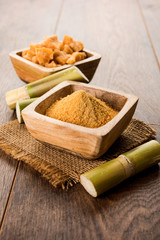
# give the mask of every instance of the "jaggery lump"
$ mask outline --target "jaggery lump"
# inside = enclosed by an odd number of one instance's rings
[[[85,52],[75,52],[71,55],[70,55],[66,62],[68,64],[72,64],[78,61],[84,60],[86,57],[86,56]]]
[[[47,48],[51,48],[52,50],[59,49],[60,49],[61,43],[58,39],[57,35],[54,35],[50,37],[45,37],[42,43],[43,46]]]
[[[49,61],[53,59],[53,51],[49,48],[41,47],[43,48],[36,48],[36,57],[39,64],[45,66],[45,64],[51,62]]]
[[[83,51],[83,47],[84,47],[82,42],[73,40],[74,39],[69,36],[65,35],[62,42],[58,40],[57,34],[49,37],[45,37],[42,43],[34,44],[36,43],[31,43],[30,45],[30,49],[24,50],[22,53],[22,57],[28,60],[38,64],[49,68],[53,68],[65,65],[66,64],[73,64],[78,61],[80,61],[86,58],[88,56]]]
[[[114,110],[113,108],[103,101],[100,100],[88,93],[82,90],[79,90],[53,103],[46,111],[46,116],[60,120],[66,122],[90,128],[96,128],[100,127],[104,125],[112,119],[118,114],[118,111]]]

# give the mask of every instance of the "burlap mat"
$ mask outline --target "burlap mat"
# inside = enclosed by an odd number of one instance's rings
[[[115,143],[111,147],[108,152],[98,159],[96,160],[88,160],[65,151],[54,148],[53,146],[44,144],[34,139],[29,133],[26,128],[24,124],[19,124],[17,120],[12,121],[0,126],[0,148],[15,159],[25,161],[23,162],[27,163],[39,172],[55,187],[60,186],[63,188],[68,188],[69,185],[73,186],[73,183],[78,183],[80,174],[81,174],[97,166],[98,166],[122,153],[127,151],[155,137],[155,131],[146,124],[136,119],[133,119],[128,127]]]

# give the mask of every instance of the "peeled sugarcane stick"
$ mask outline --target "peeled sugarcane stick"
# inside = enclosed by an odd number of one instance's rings
[[[16,115],[19,123],[23,123],[23,118],[21,112],[23,109],[33,102],[39,98],[32,98],[30,99],[18,100],[16,103]]]
[[[136,173],[140,172],[149,167],[160,162],[160,145],[156,140],[152,140],[138,147],[123,154],[112,160],[85,173],[80,176],[80,181],[83,186],[88,193],[94,197],[96,197],[101,194],[108,190],[117,185],[129,177],[136,174]]]
[[[39,97],[52,88],[58,84],[64,81],[71,80],[69,81],[89,82],[87,78],[85,76],[77,67],[73,66],[71,67],[66,69],[48,76],[46,77],[31,83],[27,84],[24,86],[20,88],[12,90],[6,93],[6,102],[10,109],[12,109],[12,110],[16,108],[16,102],[21,99],[27,99],[32,98]]]

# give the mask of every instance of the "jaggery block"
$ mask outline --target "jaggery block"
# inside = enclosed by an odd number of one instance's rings
[[[53,57],[53,53],[52,49],[43,47],[41,48],[36,48],[36,56],[39,64],[45,66],[45,64],[50,62],[51,59],[52,61]]]
[[[42,46],[42,44],[37,44],[31,43],[30,45],[30,49],[33,53],[35,56],[36,52],[36,48],[41,48]]]
[[[74,42],[73,38],[69,36],[65,35],[64,36],[63,41],[63,45],[69,45]]]
[[[34,56],[33,58],[32,56],[32,62],[37,63],[39,63],[37,57],[38,56]]]
[[[80,61],[86,58],[86,56],[85,52],[74,52],[69,59],[68,59],[66,63],[68,64],[72,64],[78,61]]]
[[[78,41],[73,41],[75,42],[70,43],[70,47],[72,48],[74,52],[78,52],[83,50],[83,46],[84,47],[82,42]]]
[[[23,51],[22,52],[22,57],[23,57],[27,54],[29,50],[28,49]]]
[[[32,59],[35,54],[29,49],[22,52],[22,54],[23,58],[28,59],[26,60],[32,61]]]
[[[22,57],[35,63],[48,67],[57,67],[61,66],[65,64],[72,64],[76,62],[77,61],[83,60],[86,56],[84,52],[79,52],[83,50],[83,43],[79,41],[74,41],[72,37],[65,35],[63,39],[63,42],[60,42],[57,37],[57,35],[54,35],[50,37],[45,37],[42,43],[34,44],[36,43],[31,43],[30,45],[30,49],[22,52]]]
[[[53,60],[49,63],[47,63],[46,62],[45,67],[51,68],[53,68],[57,67],[57,65]]]
[[[67,54],[64,52],[56,49],[54,52],[54,60],[58,63],[62,65],[66,64],[67,60],[69,59],[71,55]]]
[[[72,54],[73,52],[73,51],[69,45],[65,44],[63,48],[63,51],[68,54]]]
[[[62,43],[59,41],[58,40],[57,35],[52,35],[54,36],[44,38],[44,39],[43,43],[42,43],[44,47],[49,48],[53,49],[51,50],[60,49]]]

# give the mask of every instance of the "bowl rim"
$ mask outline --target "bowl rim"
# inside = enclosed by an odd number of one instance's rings
[[[53,68],[55,69],[51,68],[45,67],[38,64],[30,61],[26,59],[19,55],[19,53],[20,53],[25,50],[28,50],[28,48],[24,48],[24,49],[15,50],[9,53],[9,56],[15,58],[20,61],[32,67],[39,69],[39,70],[51,73],[59,71],[67,68],[73,66],[78,66],[85,63],[93,61],[97,59],[100,59],[101,57],[101,55],[97,53],[92,51],[85,48],[82,50],[85,52],[88,54],[89,54],[93,55],[83,60],[77,62],[73,64],[66,64],[59,67]]]
[[[54,123],[52,124],[56,125],[70,129],[77,131],[91,134],[102,137],[109,133],[117,124],[138,101],[139,98],[137,96],[119,91],[111,90],[112,89],[98,87],[94,85],[72,81],[64,81],[56,86],[40,97],[28,106],[22,111],[22,115],[24,118],[24,123],[25,121],[25,114],[27,115],[32,113],[32,117],[43,120],[45,122]],[[52,95],[59,90],[65,88],[66,86],[70,86],[71,85],[75,85],[84,86],[87,88],[91,88],[97,90],[101,90],[112,93],[120,95],[127,98],[127,100],[122,108],[114,118],[104,125],[100,127],[96,128],[90,128],[66,122],[46,116],[35,111],[35,108],[43,101],[47,98]]]

